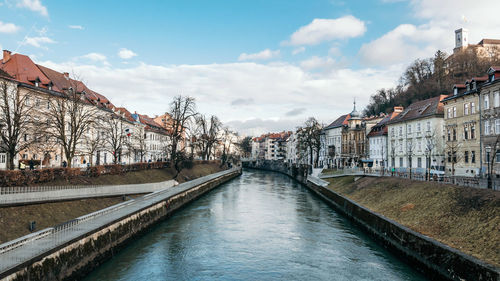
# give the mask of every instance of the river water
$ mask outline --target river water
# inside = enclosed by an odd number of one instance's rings
[[[288,177],[277,173],[251,170],[210,192],[156,226],[147,233],[131,243],[114,257],[90,274],[85,280],[312,280],[426,280],[423,276],[382,248],[308,190]]]

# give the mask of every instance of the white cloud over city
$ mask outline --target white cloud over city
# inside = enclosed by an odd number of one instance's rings
[[[123,59],[130,59],[136,56],[137,56],[137,54],[131,50],[125,48],[121,48],[118,52],[118,56]]]
[[[20,28],[20,27],[12,23],[5,23],[1,21],[0,22],[0,33],[16,33]]]
[[[337,39],[344,39],[356,37],[363,35],[366,30],[365,24],[362,20],[358,19],[351,15],[349,15],[335,19],[315,19],[309,24],[299,28],[297,31],[292,34],[289,41],[285,42],[285,44],[296,45],[316,45],[320,43]]]
[[[19,0],[17,4],[17,6],[21,8],[25,8],[38,13],[43,16],[47,17],[49,15],[48,13],[48,9],[44,6],[40,0]]]
[[[266,49],[262,51],[261,52],[249,54],[245,53],[240,54],[238,58],[239,61],[243,61],[260,60],[268,60],[270,59],[279,57],[280,53],[280,50],[277,50],[273,51],[269,49]]]

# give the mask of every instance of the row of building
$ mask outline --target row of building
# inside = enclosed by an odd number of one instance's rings
[[[490,174],[500,174],[500,134],[500,67],[490,67],[486,76],[470,78],[463,84],[454,85],[453,95],[442,95],[410,104],[407,108],[395,107],[392,113],[368,117],[362,117],[355,104],[352,112],[341,116],[323,128],[321,136],[321,149],[319,155],[319,166],[328,168],[363,167],[372,169],[420,174],[442,172],[449,175],[473,177]],[[252,146],[252,157],[256,159],[281,160],[291,163],[310,163],[307,159],[301,161],[298,156],[296,135],[292,132],[270,133],[253,139]]]
[[[151,117],[136,112],[132,113],[124,107],[117,107],[105,96],[87,87],[83,82],[70,78],[69,73],[62,73],[41,65],[34,63],[28,56],[20,54],[13,54],[5,49],[0,64],[0,82],[7,86],[9,93],[1,93],[7,95],[13,95],[18,92],[19,97],[26,97],[24,101],[31,111],[26,114],[37,115],[41,118],[50,114],[50,103],[55,99],[59,99],[70,91],[74,91],[81,95],[86,111],[96,115],[95,125],[88,129],[83,137],[76,143],[77,147],[72,163],[68,163],[59,141],[50,140],[35,142],[20,151],[13,159],[15,165],[30,160],[43,167],[54,167],[70,165],[76,167],[113,163],[115,159],[120,163],[132,163],[144,161],[156,161],[167,158],[168,134],[168,126],[171,119],[168,113],[159,116]],[[112,144],[110,140],[110,129],[107,120],[120,120],[119,136],[120,144]],[[19,146],[29,142],[37,135],[37,127],[23,131],[19,139]],[[6,150],[5,143],[0,140],[0,169],[5,169],[9,160],[9,155]],[[2,118],[11,109],[2,108]],[[0,124],[1,130],[7,130],[8,124]],[[112,147],[118,145],[118,151]],[[2,100],[8,100],[7,96]]]

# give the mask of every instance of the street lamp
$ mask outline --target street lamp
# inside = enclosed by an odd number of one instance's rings
[[[487,159],[487,169],[488,173],[487,178],[487,188],[490,189],[491,189],[491,178],[490,163],[491,151],[491,147],[486,147]]]

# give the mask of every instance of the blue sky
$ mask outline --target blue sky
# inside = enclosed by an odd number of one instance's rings
[[[294,128],[309,116],[315,116],[327,124],[352,109],[352,100],[355,96],[362,108],[377,88],[393,86],[404,67],[415,58],[431,56],[439,48],[451,53],[455,28],[464,27],[469,28],[471,41],[478,41],[483,38],[500,38],[500,21],[495,13],[500,7],[491,1],[412,0],[336,1],[328,0],[306,1],[291,0],[285,1],[90,1],[0,0],[0,47],[30,55],[35,62],[63,71],[75,73],[92,88],[107,96],[117,105],[151,115],[160,114],[167,109],[170,98],[179,93],[195,96],[200,110],[206,114],[215,114],[241,133],[251,134]]]

